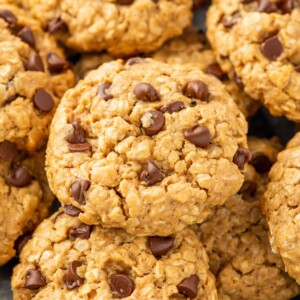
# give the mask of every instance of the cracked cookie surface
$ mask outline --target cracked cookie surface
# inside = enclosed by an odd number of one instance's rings
[[[300,45],[299,41],[300,35],[300,4],[298,0],[252,1],[228,0],[215,0],[209,10],[207,16],[208,38],[217,55],[218,60],[223,70],[240,82],[241,87],[253,98],[262,102],[274,116],[285,116],[292,120],[300,121]]]
[[[227,199],[224,205],[217,207],[209,217],[199,226],[194,226],[197,234],[207,250],[211,270],[216,275],[218,294],[218,298],[226,300],[251,299],[251,300],[282,299],[288,300],[299,294],[300,290],[296,282],[285,273],[284,265],[279,255],[273,253],[268,239],[268,227],[260,207],[262,198],[265,191],[268,180],[267,172],[276,160],[276,156],[281,147],[276,139],[269,140],[253,138],[249,138],[249,148],[253,154],[253,158],[248,165],[243,186],[238,194]]]
[[[17,144],[18,148],[24,150],[31,152],[37,151],[43,147],[48,137],[48,128],[50,124],[55,110],[62,96],[67,89],[73,86],[74,80],[74,76],[72,71],[68,69],[68,65],[64,58],[62,50],[57,46],[53,38],[43,32],[38,22],[29,17],[24,11],[12,5],[0,4],[0,46],[1,50],[0,63],[0,143],[6,140]]]
[[[193,299],[216,300],[215,277],[209,272],[208,259],[204,248],[191,229],[186,229],[167,238],[131,236],[121,229],[104,229],[100,226],[89,226],[81,223],[75,215],[74,208],[65,210],[74,216],[68,215],[61,210],[48,219],[44,220],[37,229],[32,238],[23,249],[20,259],[21,263],[14,269],[12,284],[15,300],[40,299],[56,299],[60,300],[77,299],[98,299],[107,300],[120,298],[133,299],[184,299],[188,296]]]
[[[172,66],[149,59],[139,59],[125,62],[120,60],[102,65],[98,70],[92,72],[73,89],[67,92],[58,109],[53,121],[47,151],[47,174],[51,188],[63,205],[71,204],[80,208],[83,212],[78,216],[83,222],[91,224],[101,224],[105,227],[120,227],[133,234],[140,235],[168,235],[194,223],[201,222],[209,214],[211,207],[223,203],[225,199],[239,190],[243,180],[243,167],[250,157],[246,145],[246,134],[247,126],[244,117],[223,86],[218,80],[199,71],[185,66]]]
[[[54,34],[68,46],[82,52],[100,52],[105,49],[114,56],[126,56],[153,51],[157,49],[168,39],[181,34],[184,28],[188,27],[192,21],[192,0],[161,0],[157,1],[147,0],[115,1],[107,0],[78,0],[74,1],[66,0],[53,0],[47,1],[23,0],[24,6],[29,9],[33,16],[40,20],[48,30]]]

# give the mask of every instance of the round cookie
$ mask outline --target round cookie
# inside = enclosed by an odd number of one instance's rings
[[[264,199],[264,211],[267,217],[268,223],[270,230],[270,240],[273,250],[280,254],[285,265],[286,269],[290,276],[294,278],[300,283],[299,247],[299,234],[300,230],[299,213],[299,207],[300,189],[298,179],[300,175],[300,135],[298,132],[293,139],[288,144],[285,150],[280,153],[277,161],[272,168],[269,174],[270,180]]]
[[[157,1],[149,0],[75,0],[71,1],[67,0],[53,0],[47,1],[23,0],[24,6],[29,9],[33,16],[40,20],[50,33],[54,34],[69,47],[82,52],[100,52],[105,49],[111,54],[118,57],[122,57],[156,50],[168,39],[181,34],[184,28],[188,27],[192,21],[192,0],[174,0],[176,1],[162,0]]]
[[[267,173],[258,173],[255,168],[261,171],[263,165],[266,170],[266,162],[261,158],[260,163],[256,161],[254,165],[248,165],[246,175],[247,180],[238,194],[227,199],[224,205],[217,207],[211,215],[199,226],[195,226],[196,232],[206,249],[209,256],[210,268],[217,278],[218,299],[223,300],[255,300],[276,299],[289,300],[300,293],[300,289],[296,282],[284,272],[284,266],[279,255],[273,253],[268,238],[268,228],[260,207],[262,196],[266,188],[267,178]],[[281,145],[275,140],[270,141],[250,138],[249,149],[254,150],[253,157],[262,157],[267,158],[272,164],[276,158],[272,153],[277,153]]]
[[[98,70],[90,72],[86,78],[66,93],[55,115],[52,125],[47,151],[47,174],[51,188],[63,205],[71,204],[83,210],[79,217],[82,222],[90,224],[101,224],[105,227],[120,227],[135,235],[167,235],[180,230],[191,224],[201,222],[209,214],[211,207],[223,203],[225,199],[238,191],[243,181],[243,166],[250,159],[251,153],[247,150],[245,134],[247,126],[244,118],[220,81],[197,70],[184,66],[172,66],[149,59],[134,58],[126,62],[120,60],[102,65]]]
[[[274,115],[279,116],[283,115],[295,121],[300,121],[300,45],[299,41],[300,33],[300,1],[284,0],[276,0],[272,1],[266,0],[255,1],[227,0],[215,0],[209,10],[207,16],[208,38],[217,55],[221,68],[233,78],[240,82],[246,93],[256,100],[260,100],[270,111]]]
[[[55,109],[65,91],[74,85],[74,75],[72,71],[68,69],[68,64],[64,59],[63,52],[56,44],[53,38],[43,32],[38,22],[29,17],[24,11],[12,5],[0,4],[0,46],[1,50],[0,65],[0,142],[9,141],[17,144],[18,148],[30,152],[34,152],[40,149],[45,144],[48,137],[48,128],[52,119]]]
[[[39,222],[48,215],[48,210],[54,198],[47,184],[46,176],[44,169],[45,152],[43,151],[33,156],[29,156],[24,153],[18,153],[15,145],[8,142],[0,143],[0,212],[0,266],[7,262],[16,254],[16,249],[18,253],[29,237],[30,233]]]
[[[137,237],[129,235],[121,229],[104,229],[99,226],[90,226],[82,223],[75,217],[76,211],[74,207],[67,207],[64,212],[60,211],[42,222],[35,232],[32,239],[27,243],[22,252],[20,259],[21,263],[14,269],[12,284],[14,299],[56,299],[60,300],[77,299],[97,299],[106,300],[122,298],[131,299],[190,299],[213,300],[217,299],[214,276],[209,271],[207,254],[191,229],[186,229],[166,238],[152,237]]]

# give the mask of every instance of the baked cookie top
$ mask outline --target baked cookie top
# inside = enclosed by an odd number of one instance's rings
[[[201,222],[208,214],[212,206],[223,203],[226,198],[239,190],[243,180],[243,167],[250,157],[249,151],[245,149],[247,125],[244,118],[222,84],[218,80],[199,71],[185,66],[172,66],[149,59],[137,58],[125,62],[120,60],[102,65],[98,70],[90,72],[87,77],[74,88],[66,93],[53,120],[47,151],[47,174],[51,188],[63,205],[71,204],[80,208],[83,212],[78,216],[84,223],[123,228],[130,233],[138,235],[168,235],[196,222]]]
[[[105,49],[114,56],[126,56],[153,51],[157,49],[168,39],[181,34],[184,28],[188,27],[192,21],[192,0],[123,0],[74,0],[76,1],[62,0],[39,1],[33,0],[22,0],[23,4],[31,12],[33,16],[40,20],[50,33],[53,33],[69,47],[84,52],[100,52]]]
[[[192,230],[186,229],[166,238],[152,237],[138,237],[132,236],[120,229],[104,229],[100,226],[91,226],[81,223],[76,216],[76,209],[72,207],[65,207],[65,213],[61,210],[50,218],[43,221],[23,250],[20,257],[21,263],[15,268],[12,280],[12,285],[15,299],[56,299],[60,300],[87,299],[92,298],[106,300],[122,298],[131,299],[196,299],[217,300],[214,276],[209,272],[208,259],[203,246],[198,240]]]
[[[227,0],[215,0],[209,10],[207,16],[208,39],[214,49],[221,67],[226,72],[232,77],[239,81],[245,92],[255,99],[259,100],[269,109],[272,114],[279,116],[283,115],[295,121],[300,121],[300,45],[299,41],[300,35],[300,4],[298,0],[279,0],[271,1],[267,0],[253,1]]]
[[[33,156],[29,156],[24,153],[17,152],[16,145],[8,142],[4,142],[0,144],[0,197],[1,201],[0,210],[0,265],[4,264],[16,254],[16,249],[18,253],[26,241],[29,237],[30,233],[39,222],[48,215],[48,210],[54,198],[47,184],[46,175],[44,170],[45,150]]]
[[[299,237],[300,223],[298,217],[300,209],[299,204],[300,189],[298,179],[300,175],[300,168],[299,164],[300,154],[300,135],[299,133],[288,143],[287,148],[278,154],[278,159],[270,171],[270,180],[264,200],[264,208],[270,229],[270,240],[273,250],[280,254],[282,258],[288,273],[300,283],[300,276],[298,255],[299,251]]]
[[[57,46],[53,38],[43,32],[38,22],[29,17],[24,11],[12,5],[8,5],[0,4],[0,47],[1,51],[0,62],[0,142],[9,141],[17,144],[18,148],[27,151],[34,152],[42,148],[46,141],[48,136],[48,129],[55,110],[62,96],[67,89],[73,86],[74,78],[72,71],[68,69],[68,63],[65,61],[62,50]]]
[[[279,151],[280,145],[275,139],[270,141],[262,139],[252,138],[249,147],[253,152],[253,164],[249,163],[245,176],[247,180],[238,194],[229,198],[223,206],[217,207],[211,215],[201,224],[194,229],[207,250],[211,269],[217,279],[218,295],[219,299],[234,300],[243,299],[247,300],[284,299],[288,300],[300,293],[299,285],[284,272],[284,266],[279,255],[273,253],[268,238],[268,228],[260,207],[263,194],[266,188],[267,178],[267,171],[262,172],[263,167],[266,171],[267,162],[274,163],[277,157],[272,154]]]

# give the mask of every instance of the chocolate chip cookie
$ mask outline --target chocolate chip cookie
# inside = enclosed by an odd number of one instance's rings
[[[296,0],[261,0],[257,1],[227,0],[215,0],[207,15],[208,38],[214,49],[221,68],[240,83],[241,88],[253,98],[261,101],[270,111],[275,116],[285,116],[292,120],[300,121],[300,45],[299,41],[300,35],[300,2]]]
[[[196,228],[196,232],[208,252],[211,269],[216,276],[219,299],[234,300],[256,300],[277,299],[288,300],[299,294],[300,289],[296,282],[285,273],[285,268],[279,255],[273,253],[268,239],[268,228],[260,207],[262,196],[266,188],[268,170],[275,161],[280,147],[276,138],[270,141],[250,138],[249,147],[253,152],[253,158],[247,167],[246,180],[240,192],[226,200],[225,205],[217,207],[211,215],[201,225]]]
[[[165,0],[85,0],[72,0],[74,1],[62,0],[39,1],[33,0],[22,0],[24,6],[29,9],[33,16],[40,20],[48,31],[62,41],[69,47],[82,52],[100,52],[105,49],[114,56],[126,56],[153,51],[157,49],[168,39],[181,34],[184,28],[188,27],[191,23],[192,19],[192,0],[177,0],[173,1]]]
[[[186,66],[173,66],[152,60],[138,58],[125,61],[120,60],[102,65],[98,70],[90,72],[75,88],[68,91],[62,101],[53,120],[47,151],[47,174],[51,188],[63,205],[73,205],[83,210],[79,217],[82,222],[90,224],[101,224],[105,227],[120,227],[132,234],[141,235],[168,235],[194,223],[201,222],[209,214],[211,207],[223,203],[225,199],[237,192],[242,184],[244,164],[251,158],[251,153],[246,148],[246,134],[247,126],[244,117],[220,81],[197,70]]]
[[[43,221],[34,233],[33,237],[25,246],[20,256],[21,263],[15,268],[12,280],[12,284],[15,300],[40,299],[97,299],[106,300],[123,298],[130,299],[194,299],[213,300],[217,299],[214,276],[209,272],[208,259],[205,250],[191,229],[186,229],[170,236],[163,238],[155,236],[147,237],[138,237],[132,236],[120,229],[104,229],[100,226],[90,226],[79,221],[77,217],[80,211],[74,207],[69,206],[55,214],[50,218]]]
[[[67,61],[64,58],[62,50],[58,48],[53,38],[43,32],[38,22],[29,17],[24,11],[12,5],[8,5],[0,4],[0,47],[1,51],[0,62],[0,142],[7,141],[16,143],[18,148],[23,150],[34,152],[40,149],[46,142],[48,135],[48,128],[53,116],[55,109],[59,102],[61,97],[67,89],[73,86],[74,80],[74,76],[68,65]]]
[[[24,153],[17,152],[16,145],[6,141],[0,144],[0,237],[0,265],[4,264],[16,254],[16,250],[19,253],[36,225],[47,216],[49,207],[54,198],[47,184],[46,175],[44,171],[44,166],[45,152],[43,151],[33,156],[29,156]]]
[[[264,208],[270,229],[270,240],[273,250],[280,254],[282,258],[288,273],[300,283],[299,258],[299,234],[300,230],[299,213],[299,207],[300,189],[299,182],[300,170],[299,166],[300,144],[300,134],[298,133],[288,144],[285,150],[278,155],[278,159],[270,171],[270,182],[265,195]]]

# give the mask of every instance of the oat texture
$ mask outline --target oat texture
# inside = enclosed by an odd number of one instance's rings
[[[146,0],[123,1],[109,0],[52,0],[48,1],[22,0],[24,6],[29,9],[31,13],[43,23],[45,27],[52,28],[50,23],[59,18],[63,25],[55,29],[53,33],[68,46],[82,52],[100,52],[105,49],[115,56],[127,56],[135,54],[154,51],[162,45],[164,41],[174,36],[180,35],[184,29],[190,25],[192,20],[192,0],[162,0],[158,1]]]
[[[35,152],[45,144],[48,136],[48,128],[52,119],[55,109],[65,91],[69,88],[73,86],[74,76],[72,72],[68,69],[53,73],[49,69],[48,57],[49,53],[55,54],[63,58],[62,50],[57,46],[53,38],[43,32],[38,22],[34,20],[23,11],[12,5],[8,5],[0,4],[0,12],[8,11],[16,18],[14,22],[9,22],[1,17],[0,20],[0,47],[1,51],[0,60],[0,142],[5,140],[13,142],[17,144],[19,149],[23,149],[31,152]],[[36,92],[40,89],[47,92],[52,99],[52,105],[44,110],[34,104],[34,99]],[[41,68],[40,64],[34,63],[35,59],[42,59],[42,64],[44,71],[33,70],[36,66]],[[31,37],[28,38],[28,32],[31,32]]]
[[[83,211],[78,217],[87,224],[101,224],[106,227],[120,227],[135,235],[168,235],[194,223],[201,222],[209,214],[211,207],[223,203],[225,199],[237,192],[243,181],[242,171],[233,161],[236,153],[246,146],[245,133],[248,125],[222,84],[216,79],[197,70],[183,66],[172,66],[149,59],[139,60],[135,62],[125,63],[121,60],[102,65],[98,70],[92,72],[73,89],[66,93],[54,118],[47,150],[47,174],[51,188],[63,205],[70,204],[78,207]],[[200,80],[207,88],[208,92],[202,101],[193,97],[184,96],[187,83]],[[184,137],[188,130],[195,127],[206,130],[200,139],[209,137],[209,141],[201,147],[191,142]],[[140,83],[149,83],[156,98],[151,102],[139,100],[134,92],[141,92]],[[158,125],[151,118],[151,113],[160,111],[165,111],[161,116],[161,125],[154,135],[150,136],[144,131],[149,127]],[[73,145],[70,136],[74,135],[74,121],[87,133],[79,145]],[[167,104],[181,102],[181,110],[172,113],[163,110]],[[152,163],[156,166],[155,171],[148,170]],[[101,90],[104,82],[107,87],[105,93]],[[195,87],[200,88],[196,82]],[[195,91],[192,87],[189,91]],[[149,178],[155,181],[149,182]]]
[[[262,102],[270,111],[273,115],[280,116],[284,115],[292,120],[299,121],[300,117],[300,25],[300,1],[263,1],[215,0],[209,10],[207,17],[208,38],[215,51],[218,60],[223,70],[239,81],[245,92],[253,98]]]
[[[15,268],[12,280],[13,291],[15,300],[42,299],[72,300],[77,299],[98,299],[107,300],[120,298],[111,290],[110,276],[117,273],[126,274],[134,284],[133,293],[125,299],[159,299],[163,300],[174,299],[185,299],[179,293],[177,286],[182,280],[192,275],[196,275],[200,279],[197,289],[197,296],[193,299],[203,299],[212,300],[216,299],[215,279],[209,271],[208,258],[203,246],[197,239],[192,230],[186,229],[173,235],[173,245],[166,254],[160,257],[155,257],[149,247],[148,237],[136,237],[129,235],[120,229],[104,229],[100,226],[92,227],[90,235],[84,238],[70,239],[70,230],[81,225],[79,220],[64,213],[58,212],[50,218],[45,220],[34,233],[33,237],[26,245],[21,255],[21,263]],[[25,281],[25,274],[31,268],[37,269],[41,272],[46,280],[46,285],[34,290],[30,290],[22,287]],[[69,265],[74,261],[79,261],[83,264],[76,269],[77,276],[81,278],[81,284],[71,291],[66,286],[66,275]]]

